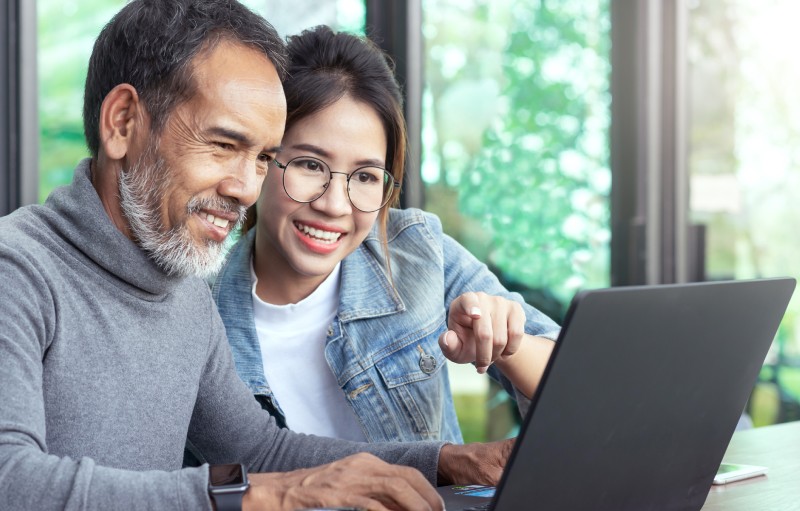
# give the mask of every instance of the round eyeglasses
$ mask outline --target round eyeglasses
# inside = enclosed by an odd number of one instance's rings
[[[341,174],[346,176],[348,197],[352,205],[357,209],[363,212],[373,212],[382,208],[391,198],[395,188],[399,188],[400,184],[386,169],[375,166],[366,166],[358,168],[349,173],[331,171],[330,166],[318,158],[307,156],[301,156],[289,160],[285,165],[274,159],[275,166],[283,170],[283,186],[288,196],[296,202],[305,203],[313,202],[322,196],[327,190],[334,174]]]

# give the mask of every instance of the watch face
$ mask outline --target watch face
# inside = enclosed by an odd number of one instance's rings
[[[209,468],[209,483],[211,487],[230,486],[239,486],[245,483],[245,476],[241,464],[226,464],[222,465],[211,465]]]

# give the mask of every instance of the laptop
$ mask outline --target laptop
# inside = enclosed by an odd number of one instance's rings
[[[698,510],[703,506],[715,475],[747,401],[795,287],[794,278],[611,288],[582,292],[573,299],[553,353],[522,424],[517,441],[497,487],[451,486],[438,488],[449,511],[474,508],[502,511],[537,510]]]

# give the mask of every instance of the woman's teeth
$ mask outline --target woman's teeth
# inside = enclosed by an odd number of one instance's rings
[[[323,242],[328,243],[333,243],[337,241],[341,237],[342,233],[338,232],[325,231],[304,225],[300,224],[295,224],[298,229],[302,232],[308,236],[316,239]]]

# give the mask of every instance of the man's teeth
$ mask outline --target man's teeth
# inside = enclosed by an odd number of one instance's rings
[[[296,224],[297,226],[304,234],[322,241],[332,243],[336,241],[340,238],[342,233],[326,231],[318,229],[304,225]]]
[[[229,220],[222,218],[218,218],[210,214],[206,214],[205,220],[215,225],[222,228],[226,228],[229,224]]]

